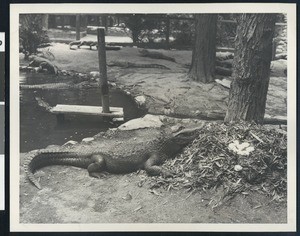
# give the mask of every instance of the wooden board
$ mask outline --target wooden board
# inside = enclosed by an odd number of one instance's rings
[[[102,107],[100,106],[94,106],[74,105],[68,105],[58,104],[50,110],[52,113],[57,114],[63,114],[68,115],[68,114],[72,115],[76,114],[87,115],[93,115],[109,117],[124,117],[123,108],[119,107],[110,107],[110,113],[102,113]]]

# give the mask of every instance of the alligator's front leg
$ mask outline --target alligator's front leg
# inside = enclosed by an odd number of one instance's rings
[[[101,171],[102,173],[105,169],[105,161],[104,157],[100,154],[94,154],[91,156],[91,160],[94,162],[90,164],[87,169],[89,173],[90,176],[97,178],[101,178],[102,176]]]
[[[159,165],[163,164],[163,163],[167,158],[167,157],[160,155],[160,156],[156,153],[152,154],[151,155],[144,165],[144,169],[146,170],[147,174],[152,175],[161,175],[165,177],[171,177],[174,175],[169,171],[165,170],[160,166]]]

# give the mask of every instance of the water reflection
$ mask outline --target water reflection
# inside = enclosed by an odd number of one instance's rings
[[[66,116],[66,121],[61,124],[57,124],[56,116],[48,112],[43,108],[39,106],[35,98],[39,97],[46,101],[50,106],[54,106],[58,104],[81,105],[101,106],[101,99],[99,89],[93,88],[88,88],[84,89],[52,90],[20,90],[20,152],[26,152],[35,149],[44,148],[52,144],[61,145],[70,140],[81,141],[83,138],[92,136],[100,132],[117,125],[111,122],[101,120],[101,118],[93,116]],[[132,98],[118,90],[110,90],[110,106],[123,107],[126,119],[131,119],[142,116],[144,112],[137,108]],[[29,74],[20,78],[20,82],[24,84],[37,84],[54,82],[62,82],[57,78],[51,76],[47,76],[40,74]]]

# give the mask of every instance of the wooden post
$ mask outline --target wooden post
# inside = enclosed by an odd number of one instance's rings
[[[108,113],[110,112],[109,107],[109,92],[107,80],[107,75],[106,58],[105,39],[105,32],[104,28],[99,28],[97,29],[98,49],[99,69],[100,73],[100,80],[99,85],[101,90],[101,94],[102,104],[103,113]]]
[[[80,15],[78,14],[76,14],[76,40],[80,40]]]

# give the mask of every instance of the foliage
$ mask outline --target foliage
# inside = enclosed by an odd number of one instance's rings
[[[219,201],[212,203],[216,206],[238,194],[243,194],[247,195],[251,192],[257,192],[269,196],[271,200],[279,202],[286,201],[287,193],[287,138],[286,131],[279,129],[243,122],[231,125],[207,123],[199,133],[199,137],[184,150],[184,152],[173,160],[167,160],[163,166],[166,169],[174,172],[174,178],[165,178],[160,176],[151,179],[152,188],[162,187],[168,190],[173,189],[185,188],[189,190],[200,190],[221,189],[221,197]],[[230,145],[235,139],[242,143],[246,142],[251,145],[254,149],[249,155],[243,155],[235,152],[230,149]],[[239,169],[235,168],[239,165]]]
[[[143,41],[147,40],[151,42],[154,38],[154,36],[156,36],[162,33],[163,31],[161,20],[161,18],[162,14],[151,15],[147,14],[133,14],[128,16],[124,19],[126,27],[130,29],[132,33],[132,38],[134,43]]]
[[[237,24],[232,22],[236,22],[238,14],[220,14],[218,15],[217,32],[217,46],[228,47],[234,48],[234,40],[235,40]],[[228,22],[223,22],[226,21]]]
[[[188,46],[192,45],[195,34],[195,25],[194,20],[172,20],[171,23],[171,27],[172,31],[171,35],[175,38],[174,44],[179,45],[186,45],[184,46],[190,45]]]
[[[37,14],[23,14],[25,15],[20,15],[20,26],[19,24],[20,32],[20,47],[25,54],[27,56],[37,52],[37,49],[40,44],[44,43],[49,42],[49,39],[45,30],[42,25],[42,20],[43,15]]]

